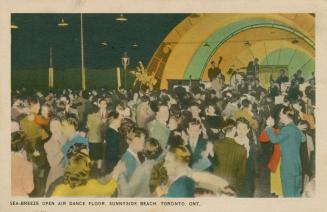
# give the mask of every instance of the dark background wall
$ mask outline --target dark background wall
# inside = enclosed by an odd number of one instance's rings
[[[48,88],[48,77],[49,57],[50,47],[53,51],[53,67],[55,68],[54,81],[54,87],[63,87],[80,88],[81,47],[80,36],[80,14],[66,14],[62,13],[50,14],[33,14],[13,13],[11,17],[12,24],[16,25],[20,28],[11,30],[11,48],[12,88],[25,87],[41,89]],[[169,32],[189,14],[123,14],[129,20],[123,23],[115,20],[121,14],[83,14],[85,62],[86,72],[86,85],[88,88],[93,87],[101,87],[116,88],[116,73],[115,68],[121,65],[121,58],[126,51],[130,59],[130,64],[127,68],[134,69],[140,60],[146,66],[148,62],[159,45]],[[62,18],[70,25],[66,27],[57,27]],[[108,45],[106,46],[101,45],[105,40]],[[134,42],[138,44],[137,48],[133,47]],[[129,81],[128,85],[132,85],[132,81]]]
[[[48,69],[20,69],[18,70],[12,70],[11,84],[13,90],[15,89],[24,87],[30,89],[46,90],[48,87]],[[100,88],[117,89],[117,82],[116,69],[86,69],[86,83],[87,89],[92,88]],[[81,80],[80,69],[59,69],[54,71],[54,88],[62,88],[81,89]],[[134,77],[132,74],[128,73],[127,78],[127,88],[133,87]],[[124,84],[123,71],[121,68],[121,75],[122,87]]]

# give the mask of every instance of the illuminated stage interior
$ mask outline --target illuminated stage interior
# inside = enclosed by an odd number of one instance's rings
[[[249,61],[258,58],[260,65],[269,66],[282,66],[286,68],[290,77],[299,69],[301,69],[305,78],[310,77],[315,68],[314,17],[312,14],[299,14],[194,14],[187,17],[168,34],[156,51],[148,65],[148,71],[156,73],[156,78],[161,79],[160,88],[167,88],[167,79],[189,79],[190,75],[194,79],[208,80],[207,71],[212,60],[217,62],[222,55],[223,59],[220,66],[228,81],[229,76],[226,72],[231,68],[236,68],[245,69]],[[267,87],[267,81],[263,85]]]

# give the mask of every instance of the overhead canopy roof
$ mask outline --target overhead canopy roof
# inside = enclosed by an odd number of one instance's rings
[[[190,75],[195,79],[207,79],[207,70],[212,60],[217,61],[220,55],[224,58],[221,64],[222,71],[225,72],[231,67],[240,68],[247,66],[248,62],[255,57],[259,59],[259,63],[263,65],[287,65],[290,74],[301,68],[305,76],[309,76],[314,69],[314,58],[315,54],[314,45],[314,16],[309,14],[195,14],[188,17],[177,26],[165,39],[161,44],[152,58],[148,67],[149,71],[156,72],[157,78],[161,78],[161,89],[167,86],[167,79],[188,79]]]

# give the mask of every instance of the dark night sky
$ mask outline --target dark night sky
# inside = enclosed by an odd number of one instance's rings
[[[131,67],[135,67],[138,61],[142,60],[146,65],[159,44],[172,29],[185,18],[189,14],[123,14],[129,21],[122,23],[115,20],[120,14],[83,14],[84,26],[84,34],[85,64],[86,68],[93,68],[106,69],[120,66],[122,54],[126,51],[131,59]],[[12,14],[12,23],[19,26],[17,30],[12,30],[12,69],[28,69],[47,68],[49,65],[49,48],[53,46],[53,65],[56,69],[75,68],[80,68],[80,14]],[[57,26],[62,17],[69,23],[69,27],[61,28]],[[101,46],[102,41],[107,41],[109,46],[105,47]],[[132,45],[135,41],[139,44],[139,48],[133,48]]]

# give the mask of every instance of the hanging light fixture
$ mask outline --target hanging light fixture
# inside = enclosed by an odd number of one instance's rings
[[[103,41],[101,44],[101,46],[106,47],[108,46],[108,42],[107,41]]]
[[[58,27],[66,27],[70,25],[66,22],[64,22],[66,21],[62,18],[60,22],[60,23],[57,24]]]
[[[126,22],[128,19],[125,17],[124,16],[121,12],[120,17],[119,15],[116,19],[116,21],[122,22]]]
[[[245,41],[244,44],[244,45],[249,47],[250,45],[251,47],[251,43],[249,41]]]
[[[293,44],[296,44],[300,42],[296,39],[294,39],[290,42]]]
[[[11,24],[11,29],[18,29],[19,27],[17,25],[13,24]]]

